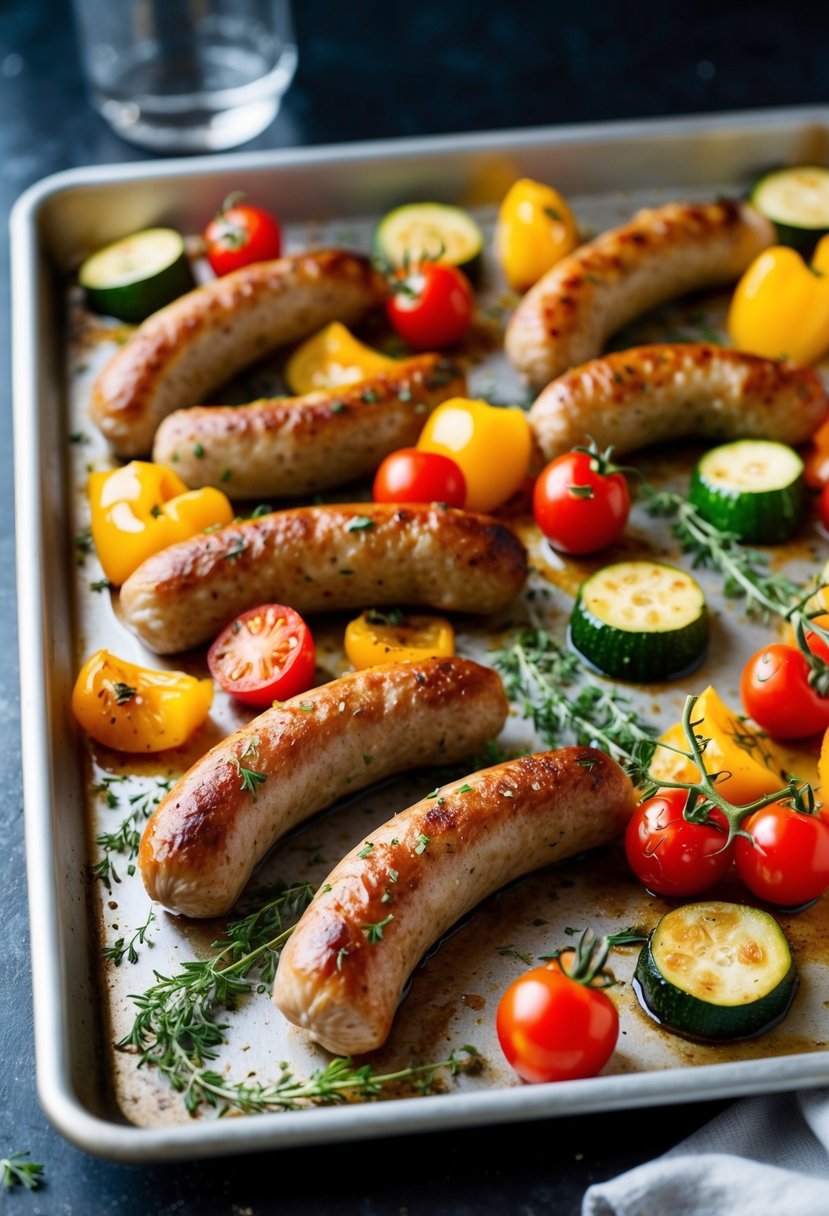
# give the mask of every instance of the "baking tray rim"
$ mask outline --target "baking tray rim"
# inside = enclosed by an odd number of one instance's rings
[[[76,187],[97,187],[129,181],[187,178],[232,167],[239,171],[472,152],[701,133],[731,127],[746,133],[772,125],[829,125],[829,105],[781,108],[394,139],[75,168],[52,174],[29,187],[15,203],[10,218],[16,543],[18,556],[18,599],[24,806],[38,1096],[48,1118],[69,1141],[97,1156],[128,1162],[164,1161],[386,1135],[644,1106],[657,1099],[665,1103],[743,1096],[760,1092],[819,1086],[829,1081],[829,1053],[819,1052],[602,1077],[538,1087],[519,1087],[405,1099],[150,1128],[103,1118],[84,1107],[74,1089],[62,1017],[63,959],[51,946],[59,914],[51,838],[53,796],[46,677],[45,613],[38,413],[39,212],[45,201]]]

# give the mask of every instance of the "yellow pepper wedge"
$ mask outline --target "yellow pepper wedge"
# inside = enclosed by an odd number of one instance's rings
[[[525,178],[515,182],[505,197],[499,210],[495,233],[495,251],[509,285],[516,291],[524,293],[561,259],[578,246],[580,238],[575,218],[563,197],[550,186]]]
[[[294,351],[286,366],[285,376],[289,389],[299,396],[317,390],[337,387],[358,382],[375,373],[399,366],[398,361],[382,355],[356,339],[344,325],[338,322],[333,322],[307,340]]]
[[[191,491],[176,474],[160,465],[139,461],[133,461],[112,472],[93,472],[88,479],[92,535],[98,557],[108,580],[119,587],[141,563],[153,554],[173,544],[187,539],[210,527],[229,524],[234,519],[234,511],[226,495],[211,486]]]
[[[150,670],[120,659],[105,650],[99,650],[85,662],[77,678],[72,695],[72,711],[83,729],[96,741],[115,750],[132,753],[155,752],[179,747],[207,720],[213,698],[213,685],[210,679],[201,680],[180,672]]]
[[[446,657],[455,655],[454,632],[449,621],[442,617],[418,614],[405,614],[393,610],[382,613],[367,611],[349,623],[345,630],[344,645],[347,657],[356,670],[388,662],[414,662],[431,657]]]
[[[481,400],[453,398],[439,406],[428,418],[417,442],[418,449],[441,454],[451,458],[460,467],[466,481],[467,493],[465,507],[471,510],[488,512],[501,505],[518,490],[528,470],[532,447],[531,431],[525,414],[521,409],[492,406]]]
[[[801,363],[811,363],[829,349],[829,235],[817,245],[810,267],[794,249],[781,246],[772,247],[758,256],[739,281],[730,305],[727,324],[732,341],[738,349],[770,358],[788,358]]]
[[[734,804],[741,805],[782,788],[785,782],[777,762],[776,749],[764,736],[730,710],[723,702],[713,687],[709,686],[699,697],[694,708],[695,733],[708,740],[704,753],[705,766],[709,773],[728,773],[717,784],[717,789]],[[650,768],[654,780],[699,781],[698,768],[687,758],[661,747],[657,747]],[[659,742],[688,751],[682,724],[678,723],[661,736]]]

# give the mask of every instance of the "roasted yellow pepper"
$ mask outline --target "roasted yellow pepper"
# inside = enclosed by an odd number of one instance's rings
[[[759,255],[745,273],[735,289],[728,316],[728,329],[734,345],[739,349],[770,358],[788,358],[801,363],[812,363],[829,348],[829,235],[819,241],[810,267],[794,249],[781,246],[772,247]]]
[[[398,361],[384,356],[356,339],[345,326],[338,322],[333,322],[310,338],[294,351],[285,369],[285,378],[291,391],[299,396],[320,389],[333,388],[358,382],[375,373],[399,366]]]
[[[104,572],[111,583],[119,587],[142,562],[156,552],[214,526],[229,524],[234,517],[233,509],[226,495],[211,486],[191,491],[176,474],[160,465],[138,461],[133,461],[112,472],[95,472],[90,475],[88,483],[93,541]]]
[[[532,286],[563,257],[576,248],[580,240],[576,221],[567,203],[555,189],[529,179],[521,179],[514,183],[502,202],[498,216],[495,235],[496,254],[509,284],[515,291],[524,292]]]
[[[84,730],[96,741],[116,750],[134,753],[153,752],[179,747],[206,720],[212,703],[213,685],[210,679],[201,680],[180,672],[149,670],[123,660],[101,649],[85,662],[77,678],[72,695],[72,711]]]
[[[397,609],[383,612],[366,611],[346,626],[344,642],[345,650],[351,664],[358,670],[387,662],[419,661],[425,658],[451,656],[455,653],[453,628],[447,619],[437,616],[414,614],[404,614]]]
[[[532,445],[530,427],[522,409],[491,406],[483,400],[453,398],[439,406],[428,418],[417,444],[418,449],[442,454],[455,461],[463,473],[467,489],[465,508],[486,513],[501,505],[518,490],[528,470]]]

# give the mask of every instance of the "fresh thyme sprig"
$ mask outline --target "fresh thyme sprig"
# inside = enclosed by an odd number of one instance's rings
[[[133,934],[128,943],[124,937],[117,939],[113,944],[102,949],[103,958],[112,962],[119,967],[125,954],[131,964],[137,963],[139,958],[137,946],[145,944],[152,946],[154,942],[146,936],[151,926],[156,920],[155,912],[151,908],[145,921]]]
[[[24,1160],[30,1155],[28,1150],[11,1153],[8,1157],[0,1157],[0,1180],[6,1189],[18,1184],[29,1190],[38,1189],[43,1178],[44,1168],[41,1163]]]
[[[155,787],[132,795],[127,799],[131,810],[113,832],[102,832],[96,838],[96,842],[103,851],[103,858],[92,867],[92,875],[102,881],[107,890],[111,892],[112,882],[120,883],[121,879],[114,865],[113,855],[125,856],[127,861],[127,873],[131,876],[135,870],[133,863],[139,849],[143,826],[173,784],[170,779],[156,779]],[[104,795],[108,808],[115,809],[119,804],[119,799],[112,789],[115,778],[106,778],[94,789]]]
[[[519,633],[512,643],[494,654],[492,663],[502,673],[508,697],[517,703],[524,717],[531,719],[542,739],[551,747],[559,746],[563,736],[572,735],[579,744],[596,746],[624,765],[636,781],[645,775],[655,747],[656,728],[639,717],[629,698],[616,687],[602,683],[588,675],[575,655],[567,652],[541,629],[528,629]],[[578,686],[571,693],[563,691],[578,681]]]

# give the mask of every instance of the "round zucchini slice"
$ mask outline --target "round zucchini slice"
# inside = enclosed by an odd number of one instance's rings
[[[427,259],[458,267],[474,280],[478,275],[484,244],[483,234],[474,219],[463,208],[431,201],[400,206],[386,214],[377,226],[373,242],[375,256],[394,270],[409,262]]]
[[[620,562],[603,568],[582,583],[570,621],[570,644],[602,673],[612,677],[640,683],[660,682],[676,678],[694,669],[704,658],[708,641],[708,616],[703,592],[696,580],[687,573],[672,566],[645,560]]]
[[[705,1041],[735,1040],[759,1035],[779,1021],[789,1009],[797,987],[797,971],[784,932],[770,914],[754,907],[714,901],[686,905],[663,915],[640,954],[634,976],[634,985],[645,1008],[662,1026],[684,1037]]]
[[[741,541],[764,544],[782,543],[796,534],[803,522],[808,507],[803,462],[795,451],[786,445],[768,440],[746,439],[720,446],[707,452],[698,463],[692,477],[689,498],[704,518],[719,528],[734,533]]]
[[[767,174],[756,183],[751,194],[751,203],[776,226],[779,243],[793,247],[807,257],[811,255],[819,239],[829,231],[829,168],[816,166],[801,166],[780,169]]]
[[[195,286],[182,235],[172,229],[156,228],[141,231],[105,247],[85,260],[79,271],[79,282],[86,292],[89,304],[96,312],[136,324]]]

